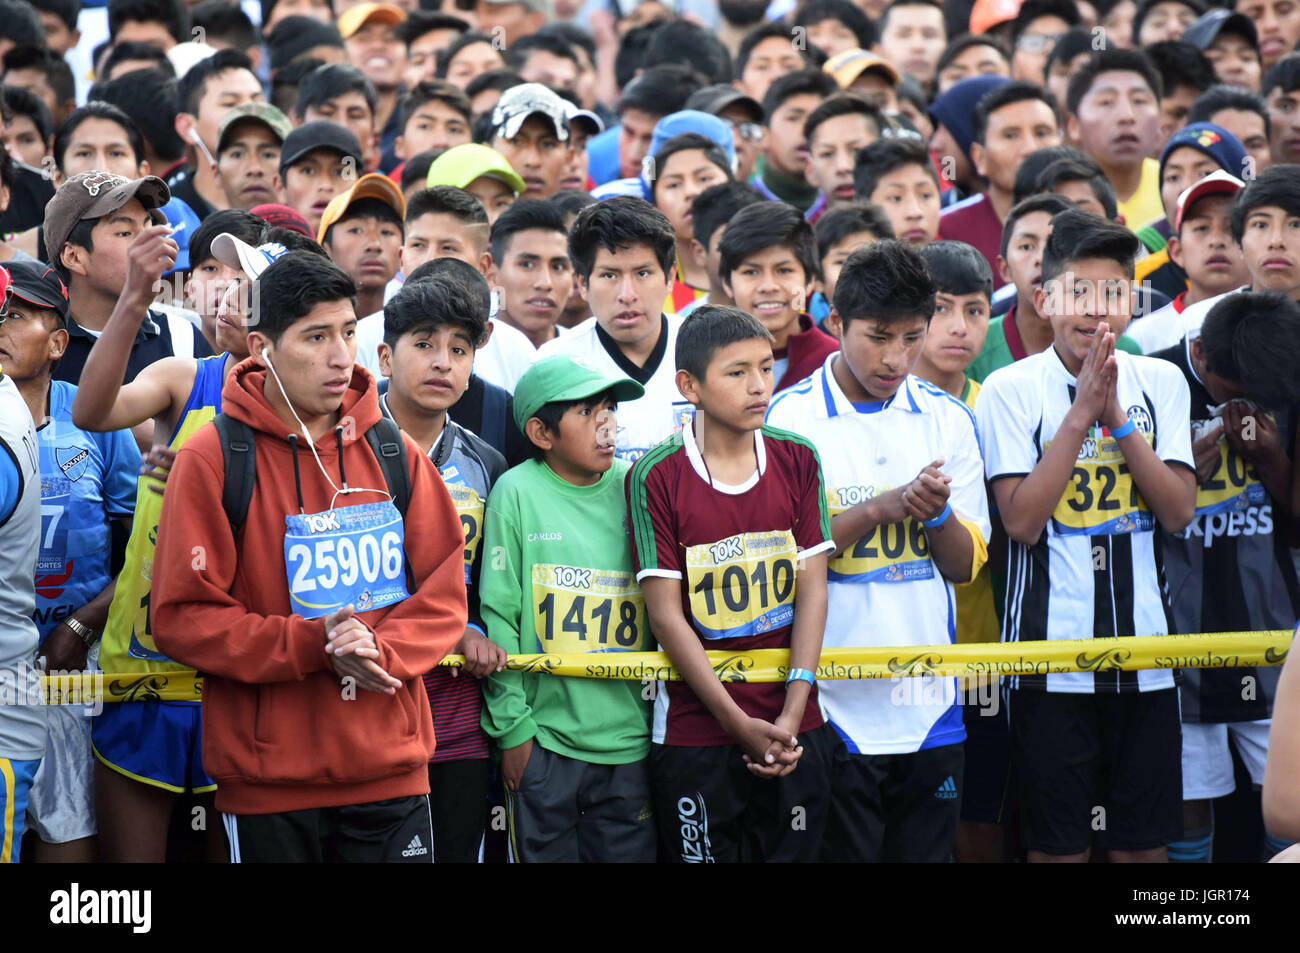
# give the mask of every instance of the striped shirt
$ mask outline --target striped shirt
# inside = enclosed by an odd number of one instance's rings
[[[1083,442],[1073,472],[1042,534],[1031,546],[1010,540],[1003,642],[1163,635],[1173,631],[1163,567],[1153,514],[1132,480],[1117,442],[1098,425]],[[1040,462],[1075,399],[1075,380],[1052,347],[994,372],[985,382],[976,407],[989,481],[1028,475]],[[1194,468],[1190,441],[1189,390],[1181,372],[1167,361],[1130,355],[1117,349],[1119,402],[1161,460]],[[1171,670],[1118,671],[1108,666],[1108,657],[1079,656],[1091,671],[1013,676],[1009,687],[1075,693],[1119,693],[1165,689],[1175,685]]]

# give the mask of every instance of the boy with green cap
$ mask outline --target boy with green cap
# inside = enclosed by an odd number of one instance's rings
[[[525,182],[500,152],[478,143],[465,143],[444,151],[430,166],[425,185],[430,188],[445,185],[464,189],[479,199],[487,210],[490,224],[525,191]]]
[[[618,401],[641,398],[645,389],[631,379],[608,375],[569,355],[539,359],[517,382],[512,413],[533,446],[534,458],[508,471],[496,482],[487,504],[479,597],[489,637],[509,654],[642,651],[649,647],[645,602],[634,576],[623,484],[629,464],[615,456]],[[501,769],[506,785],[511,860],[525,862],[651,862],[657,853],[647,774],[650,710],[641,685],[635,681],[558,677],[543,673],[501,671],[484,680],[484,729],[502,749]]]

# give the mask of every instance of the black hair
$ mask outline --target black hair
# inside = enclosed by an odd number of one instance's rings
[[[567,21],[554,21],[545,24],[538,30],[536,35],[554,36],[575,47],[581,48],[584,52],[589,63],[594,66],[597,56],[597,47],[592,34],[575,23]]]
[[[1102,206],[1107,219],[1114,220],[1118,214],[1118,203],[1114,188],[1099,167],[1070,158],[1063,158],[1050,163],[1041,173],[1036,180],[1037,186],[1036,191],[1044,193],[1055,193],[1058,186],[1068,182],[1080,181],[1087,182],[1097,200]]]
[[[356,286],[352,278],[340,267],[328,259],[307,251],[291,251],[270,264],[258,280],[258,312],[249,327],[265,334],[273,343],[278,343],[285,332],[295,323],[308,315],[318,304],[355,299]]]
[[[1103,72],[1118,71],[1134,72],[1142,77],[1158,100],[1162,97],[1164,92],[1159,73],[1146,54],[1136,50],[1105,49],[1094,52],[1091,57],[1069,80],[1065,105],[1067,114],[1077,116],[1080,103],[1091,89],[1098,76]]]
[[[1201,94],[1219,82],[1212,63],[1201,49],[1189,43],[1178,41],[1165,41],[1144,46],[1144,51],[1161,76],[1161,82],[1165,95],[1171,94],[1179,88],[1192,88]],[[1160,2],[1185,2],[1185,0],[1160,0]]]
[[[935,0],[891,0],[883,9],[877,21],[878,30],[883,34],[886,29],[889,18],[894,9],[905,6],[923,6],[937,9],[942,15],[943,7]],[[943,20],[946,34],[947,21],[945,16]]]
[[[829,20],[839,21],[856,36],[859,49],[868,50],[879,41],[879,32],[875,25],[860,7],[848,0],[809,0],[794,14],[793,23],[807,28]]]
[[[1263,97],[1236,86],[1220,83],[1216,83],[1203,92],[1192,104],[1187,115],[1187,123],[1210,122],[1216,113],[1226,110],[1236,110],[1255,113],[1263,119],[1265,136],[1271,135],[1271,127],[1268,108]]]
[[[1063,273],[1069,263],[1090,259],[1107,259],[1118,263],[1128,278],[1132,278],[1134,264],[1140,245],[1136,236],[1129,228],[1075,207],[1058,213],[1052,217],[1052,229],[1043,250],[1040,281],[1045,285]]]
[[[1145,21],[1156,5],[1167,2],[1174,2],[1189,8],[1199,17],[1206,12],[1206,5],[1198,0],[1138,0],[1137,9],[1133,18],[1131,39],[1135,46],[1141,46],[1138,36]]]
[[[496,45],[492,36],[486,33],[475,30],[469,30],[455,39],[444,49],[438,53],[435,73],[437,78],[445,79],[452,59],[463,49],[476,43],[484,43],[496,50]]]
[[[1076,4],[1068,0],[1025,0],[1012,22],[1010,35],[1013,48],[1020,37],[1035,20],[1047,16],[1054,16],[1063,20],[1068,28],[1081,24],[1081,18]]]
[[[862,232],[870,232],[877,240],[894,239],[895,234],[888,218],[880,207],[865,201],[857,201],[838,205],[824,212],[813,226],[819,260],[825,259],[830,249],[851,235]]]
[[[614,68],[616,83],[619,88],[624,90],[645,66],[646,54],[654,34],[664,25],[660,22],[656,21],[631,29],[620,39],[614,62]]]
[[[394,349],[402,336],[409,333],[432,332],[445,325],[452,325],[464,330],[473,348],[483,345],[487,330],[488,308],[479,308],[474,295],[466,291],[467,280],[445,273],[425,276],[415,280],[408,279],[403,286],[383,307],[384,342]],[[464,265],[468,269],[487,291],[485,278],[470,266]]]
[[[8,188],[12,188],[15,182],[16,172],[14,160],[7,150],[0,148],[0,184]]]
[[[1037,100],[1048,106],[1057,122],[1057,105],[1053,96],[1043,87],[1032,82],[1014,80],[995,87],[980,97],[975,106],[973,116],[973,134],[972,141],[983,145],[989,117],[995,111],[1015,103]]]
[[[921,114],[926,114],[928,110],[929,98],[917,80],[909,75],[903,74],[895,85],[895,94],[900,101],[911,102]],[[914,128],[914,124],[899,112],[895,114],[887,114],[887,118],[897,126],[901,120],[908,123],[907,128]]]
[[[652,35],[644,60],[645,66],[654,66],[675,63],[688,66],[704,75],[710,83],[730,83],[734,76],[732,58],[726,46],[711,32],[704,27],[686,20],[678,20],[666,24]]]
[[[674,274],[676,244],[673,228],[664,214],[644,199],[632,196],[616,196],[599,202],[581,211],[569,231],[568,251],[576,273],[585,281],[589,279],[599,248],[614,253],[633,246],[642,245],[651,248],[666,277]]]
[[[845,262],[834,290],[833,305],[845,327],[851,320],[870,320],[885,324],[920,316],[929,321],[934,312],[936,291],[935,283],[921,254],[908,243],[894,239],[886,239],[854,251]]]
[[[436,101],[443,103],[460,113],[468,126],[472,120],[472,112],[469,98],[463,90],[444,80],[421,80],[402,99],[400,103],[401,126],[403,130],[415,112],[429,102]]]
[[[1300,181],[1294,165],[1283,164],[1270,166],[1261,171],[1238,192],[1233,204],[1231,224],[1233,237],[1237,243],[1241,244],[1247,216],[1258,208],[1273,207],[1281,208],[1289,216],[1300,217]]]
[[[53,122],[47,103],[28,89],[12,86],[2,86],[0,90],[5,105],[11,114],[27,116],[34,124],[40,137],[43,149],[48,148],[51,140]]]
[[[853,92],[836,93],[825,99],[809,113],[805,120],[803,128],[804,136],[810,147],[816,130],[823,124],[831,119],[846,115],[857,114],[867,118],[877,137],[881,136],[890,123],[880,109],[872,102]]]
[[[52,151],[56,166],[61,170],[64,168],[64,157],[76,129],[84,122],[90,119],[100,119],[113,122],[121,126],[138,163],[145,158],[143,139],[139,130],[127,115],[119,108],[109,103],[93,100],[68,115],[55,134]]]
[[[479,225],[486,229],[489,225],[488,214],[481,201],[474,195],[458,187],[442,185],[421,190],[412,195],[406,206],[406,221],[411,222],[426,214],[448,214],[467,225]]]
[[[256,48],[260,43],[260,39],[249,17],[238,4],[233,4],[225,0],[204,0],[190,9],[192,27],[202,28],[209,39],[217,38],[229,44],[234,49],[244,50]]]
[[[707,248],[712,237],[719,227],[726,225],[742,208],[764,201],[763,197],[747,182],[729,181],[708,187],[695,197],[691,205],[693,237]]]
[[[491,228],[490,239],[492,259],[499,266],[504,262],[507,251],[513,237],[520,232],[533,229],[552,231],[567,236],[564,217],[555,206],[545,200],[523,200],[515,202],[500,214]]]
[[[719,276],[730,286],[732,273],[742,266],[745,259],[766,249],[779,246],[788,248],[804,269],[806,282],[820,278],[820,263],[812,227],[798,210],[782,201],[756,203],[742,208],[729,223],[719,247]]]
[[[159,70],[174,78],[175,70],[170,60],[162,50],[150,43],[132,41],[115,45],[100,64],[99,75],[106,78],[111,76],[114,67],[123,61],[153,61]]]
[[[292,15],[277,23],[265,41],[269,54],[270,67],[273,73],[285,68],[303,57],[307,52],[322,46],[328,46],[343,50],[345,46],[342,38],[334,24],[321,22],[313,17],[302,15]]]
[[[525,81],[517,72],[504,68],[500,68],[483,72],[477,75],[467,83],[464,92],[470,101],[482,91],[491,89],[503,92],[515,86],[522,85]]]
[[[925,145],[918,139],[883,138],[860,149],[856,157],[853,176],[855,191],[860,198],[868,200],[882,178],[900,168],[911,165],[921,166],[937,186],[938,178]]]
[[[224,72],[242,69],[256,77],[252,64],[247,55],[238,49],[223,49],[202,60],[190,68],[177,82],[181,112],[197,116],[200,102],[206,93],[209,82],[214,78]]]
[[[309,108],[318,107],[331,100],[351,92],[361,92],[373,116],[378,104],[378,95],[372,83],[357,67],[344,63],[322,65],[305,76],[299,82],[297,100],[294,107],[295,114],[301,121]]]
[[[362,198],[349,203],[321,237],[321,244],[331,245],[333,232],[336,227],[352,220],[361,218],[374,219],[391,224],[396,225],[404,237],[405,223],[395,208],[383,200],[376,198]]]
[[[1096,168],[1097,172],[1101,172],[1100,166],[1090,157],[1075,147],[1064,145],[1046,147],[1036,150],[1025,157],[1017,171],[1013,192],[1013,204],[1039,192],[1037,180],[1046,167],[1057,160],[1067,158],[1079,161]]]
[[[575,189],[568,189],[558,191],[547,199],[564,217],[575,216],[583,210],[599,201],[588,192]]]
[[[15,47],[3,56],[3,67],[6,74],[11,71],[26,69],[36,69],[44,75],[58,102],[64,103],[76,100],[75,79],[71,69],[61,57],[44,47]]]
[[[260,0],[261,8],[261,12],[260,23],[264,25],[269,22],[274,10],[280,0]],[[326,4],[330,12],[331,20],[335,19],[335,5],[334,0],[326,0]]]
[[[933,279],[937,293],[956,295],[982,294],[987,299],[991,299],[993,288],[993,275],[991,267],[984,255],[964,241],[940,240],[931,243],[919,251]]]
[[[179,97],[176,80],[156,69],[132,70],[112,80],[96,83],[90,93],[90,99],[104,101],[119,107],[130,118],[157,156],[165,160],[180,160],[185,156],[186,144],[174,127],[173,118],[179,110]]]
[[[270,101],[287,116],[292,114],[297,101],[298,89],[301,82],[307,75],[326,65],[324,61],[312,57],[294,61],[276,70],[272,75]]]
[[[571,45],[563,40],[553,36],[533,33],[519,38],[505,51],[505,60],[507,67],[519,71],[523,69],[531,53],[538,50],[569,60],[580,68],[581,64]]]
[[[1050,75],[1051,68],[1058,62],[1068,63],[1081,53],[1092,52],[1093,32],[1084,26],[1072,26],[1057,40],[1047,58],[1044,69],[1044,76]]]
[[[1010,62],[1010,54],[1005,43],[990,33],[976,34],[963,33],[953,38],[942,53],[936,67],[936,75],[942,72],[951,62],[968,49],[975,46],[987,46],[995,50],[1009,66]]]
[[[65,246],[72,245],[84,248],[89,252],[94,252],[93,231],[101,218],[81,219],[74,225],[65,242]],[[70,284],[72,277],[70,272],[62,262],[62,251],[60,250],[53,264],[65,284]]]
[[[259,244],[274,242],[284,245],[288,251],[306,251],[331,261],[328,251],[320,244],[313,239],[294,229],[283,227],[267,227],[268,223],[264,223],[263,232],[259,239]]]
[[[651,115],[663,116],[680,111],[691,94],[706,85],[705,78],[689,67],[675,63],[655,66],[648,68],[625,87],[619,105],[620,114],[628,109],[636,109]]]
[[[1027,215],[1044,211],[1054,218],[1059,213],[1076,208],[1075,204],[1059,195],[1051,193],[1049,194],[1036,194],[1018,202],[1013,206],[1004,222],[1000,242],[1000,254],[1005,260],[1011,237],[1018,221]]]
[[[1287,93],[1293,92],[1300,88],[1300,54],[1292,52],[1287,54],[1274,63],[1265,74],[1261,82],[1260,95],[1266,98],[1274,88],[1280,88],[1282,92]]]
[[[402,166],[400,188],[404,192],[412,186],[425,183],[427,179],[428,171],[434,161],[448,150],[442,149],[429,149],[418,153],[405,161]]]
[[[71,33],[76,30],[81,6],[80,0],[27,0],[36,11],[49,13],[58,17]]]
[[[227,232],[244,242],[255,247],[260,244],[267,222],[249,212],[237,209],[224,209],[212,212],[207,216],[189,238],[189,251],[191,270],[212,257],[211,248],[212,242],[218,235]]]
[[[698,380],[704,380],[709,365],[718,351],[730,345],[751,340],[761,340],[771,344],[774,337],[757,318],[736,307],[705,304],[695,310],[683,323],[678,332],[675,349],[676,370],[687,372]]]
[[[1200,331],[1200,342],[1207,369],[1212,373],[1242,386],[1247,397],[1265,409],[1289,412],[1300,402],[1300,379],[1294,371],[1300,358],[1300,306],[1280,292],[1246,292],[1223,296],[1207,313]]]
[[[397,33],[400,40],[408,47],[421,37],[436,30],[453,29],[462,35],[470,29],[470,24],[462,18],[441,11],[420,9],[408,13],[405,20],[397,24]]]
[[[110,37],[115,37],[122,26],[128,22],[157,22],[162,24],[177,43],[188,41],[190,26],[188,9],[181,0],[109,0],[107,7],[108,28]]]
[[[764,41],[773,38],[779,38],[787,43],[807,61],[807,51],[796,46],[794,28],[787,24],[776,22],[766,22],[746,33],[739,46],[734,63],[734,75],[738,78],[742,76],[755,48]]]
[[[554,436],[560,436],[560,423],[565,414],[574,407],[597,408],[608,402],[614,407],[618,406],[613,387],[596,394],[583,399],[564,401],[551,401],[541,406],[532,416],[540,421],[547,432]],[[530,459],[543,460],[546,452],[529,438]]]
[[[730,179],[734,179],[734,173],[725,151],[712,139],[700,133],[689,132],[677,135],[663,143],[653,157],[654,161],[655,174],[651,181],[651,196],[657,197],[658,183],[670,158],[681,151],[700,150],[706,159],[715,165]]]
[[[47,40],[45,30],[35,10],[27,3],[20,3],[3,0],[0,4],[0,39],[10,39],[15,46],[32,46],[45,47]]]
[[[772,82],[765,95],[762,103],[766,124],[770,124],[774,114],[786,101],[795,96],[805,94],[812,94],[825,99],[839,92],[841,88],[832,76],[822,70],[809,68],[781,76]]]

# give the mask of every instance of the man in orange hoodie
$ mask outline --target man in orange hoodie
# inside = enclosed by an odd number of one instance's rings
[[[255,473],[242,522],[223,495],[230,473],[216,423],[203,427],[178,452],[164,497],[153,577],[153,610],[161,651],[205,673],[203,751],[205,768],[218,783],[216,806],[223,813],[233,861],[432,861],[427,764],[435,749],[431,714],[421,679],[463,636],[467,617],[461,525],[454,504],[429,460],[409,438],[371,445],[366,432],[381,419],[374,379],[355,361],[355,286],[346,273],[318,255],[291,251],[269,266],[254,287],[259,300],[247,338],[251,357],[235,368],[222,393],[224,415],[252,432],[227,446],[249,446]],[[400,480],[393,499],[376,451],[403,461],[410,488],[403,516]]]

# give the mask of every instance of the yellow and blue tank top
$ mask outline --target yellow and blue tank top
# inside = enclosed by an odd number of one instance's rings
[[[102,640],[99,664],[107,675],[148,672],[193,673],[193,669],[172,660],[158,650],[152,635],[150,605],[152,571],[162,500],[142,476],[137,482],[134,522]],[[176,451],[200,428],[213,420],[220,411],[226,357],[225,353],[200,359],[193,386],[168,447]]]

